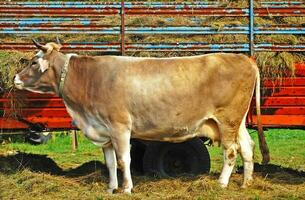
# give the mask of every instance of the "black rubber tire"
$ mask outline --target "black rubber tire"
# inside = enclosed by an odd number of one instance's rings
[[[145,173],[168,177],[173,177],[185,174],[196,175],[210,172],[210,157],[207,149],[203,142],[199,138],[195,138],[181,143],[153,142],[147,145],[145,153],[143,159],[143,168]]]
[[[146,145],[141,142],[136,140],[132,140],[131,143],[131,148],[130,152],[131,158],[131,168],[132,172],[139,174],[143,174],[144,173],[143,166],[143,160],[144,154],[146,150]]]

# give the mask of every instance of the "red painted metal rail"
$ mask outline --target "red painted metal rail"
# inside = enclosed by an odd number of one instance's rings
[[[35,125],[39,124],[43,129],[48,130],[76,129],[75,128],[72,123],[72,120],[68,114],[62,101],[60,98],[52,95],[45,95],[23,91],[15,91],[3,94],[0,100],[0,111],[2,116],[0,119],[0,126],[3,131],[16,131],[21,130],[28,129]]]
[[[268,80],[264,81],[262,89],[262,103],[261,107],[262,111],[262,121],[265,126],[272,127],[298,127],[305,128],[305,64],[297,64],[296,67],[295,77],[280,79],[274,81]],[[256,126],[256,115],[255,106],[252,106],[248,115],[248,124],[252,126]]]

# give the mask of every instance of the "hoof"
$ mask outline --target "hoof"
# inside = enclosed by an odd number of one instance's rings
[[[223,188],[227,188],[228,184],[220,182],[219,183],[220,187]]]
[[[124,188],[123,193],[127,194],[131,194],[131,188],[127,188],[129,189],[125,189]]]
[[[252,185],[253,180],[247,180],[249,181],[244,181],[244,182],[241,187],[242,188],[244,189],[247,188]]]
[[[118,190],[115,188],[111,188],[107,189],[107,191],[108,194],[113,194],[117,193]]]

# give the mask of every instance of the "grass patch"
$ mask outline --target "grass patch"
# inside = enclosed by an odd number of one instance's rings
[[[17,151],[34,154],[47,155],[52,159],[56,161],[56,162],[60,167],[67,168],[75,167],[89,161],[96,160],[103,161],[102,151],[99,149],[87,139],[83,135],[79,134],[78,140],[79,144],[79,148],[73,151],[71,143],[71,138],[68,134],[64,133],[60,133],[58,134],[54,134],[53,138],[47,144],[37,145],[31,145],[27,143],[22,142],[10,143],[2,146],[0,153],[4,153],[10,151]]]
[[[271,158],[271,163],[277,165],[288,168],[291,168],[296,170],[305,171],[305,130],[291,129],[270,129],[264,132],[269,149]],[[209,147],[209,152],[212,159],[211,165],[212,167],[212,171],[219,172],[221,171],[223,161],[222,152],[223,151],[221,147]],[[256,145],[255,146],[254,158],[254,162],[259,163],[261,162],[262,158],[259,148],[258,142],[257,131],[249,129],[249,132]],[[237,160],[237,165],[242,166],[242,162],[239,156]]]

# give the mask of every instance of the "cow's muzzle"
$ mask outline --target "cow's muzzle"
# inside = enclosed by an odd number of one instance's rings
[[[21,82],[19,75],[17,74],[14,79],[14,84],[17,89],[23,89],[24,84],[22,80]]]

